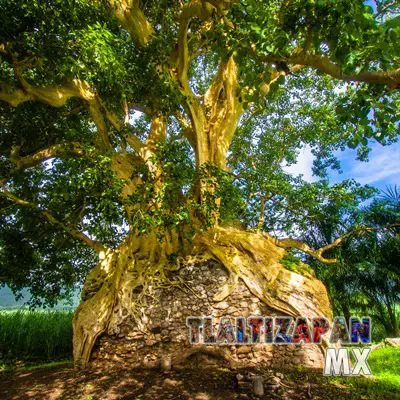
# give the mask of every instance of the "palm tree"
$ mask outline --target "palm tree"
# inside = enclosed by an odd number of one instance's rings
[[[365,224],[376,227],[386,227],[387,229],[376,231],[360,242],[356,250],[360,257],[366,261],[359,263],[358,284],[368,295],[369,305],[373,307],[379,312],[377,316],[384,326],[389,336],[398,336],[400,332],[399,326],[400,318],[399,307],[400,303],[400,193],[396,185],[388,188],[367,207],[363,211],[363,217]]]
[[[366,226],[373,229],[362,235],[350,236],[342,246],[331,250],[330,256],[337,258],[339,262],[327,266],[317,261],[307,260],[314,269],[317,275],[326,285],[335,315],[343,315],[348,319],[352,313],[364,313],[370,316],[384,327],[387,336],[399,336],[400,309],[400,190],[395,186],[380,192],[378,196],[366,207],[355,209],[351,207],[335,207],[331,204],[326,205],[322,213],[323,217],[310,226],[303,238],[310,246],[317,248],[332,242],[335,238],[343,235],[362,226]]]

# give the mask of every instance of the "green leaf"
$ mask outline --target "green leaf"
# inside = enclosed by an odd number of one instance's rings
[[[252,30],[256,31],[260,31],[261,29],[257,24],[253,23],[251,23],[250,26]]]
[[[386,21],[385,22],[384,24],[386,28],[390,29],[394,29],[400,27],[400,15]]]
[[[366,14],[370,15],[374,14],[374,10],[371,6],[367,5],[363,5],[362,10],[364,14]]]

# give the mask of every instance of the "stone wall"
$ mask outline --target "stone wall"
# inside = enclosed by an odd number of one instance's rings
[[[210,364],[231,367],[253,367],[260,365],[272,367],[292,367],[300,364],[306,367],[319,368],[323,366],[322,353],[318,346],[310,344],[296,345],[292,344],[220,345],[190,345],[189,340],[189,329],[186,325],[186,317],[191,316],[213,316],[214,321],[223,316],[282,316],[281,312],[270,309],[259,301],[240,280],[234,292],[223,301],[214,302],[213,297],[221,288],[228,278],[226,269],[213,260],[194,263],[189,262],[178,271],[173,273],[169,278],[175,282],[181,282],[184,291],[176,287],[159,288],[143,298],[139,317],[134,318],[128,310],[122,310],[120,321],[109,328],[98,340],[92,353],[92,363],[117,363],[133,367],[141,366],[154,367],[172,362],[173,366],[189,363],[204,366]],[[132,300],[136,302],[141,290],[132,290]]]

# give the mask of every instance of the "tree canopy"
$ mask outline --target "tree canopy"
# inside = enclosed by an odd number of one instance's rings
[[[374,2],[374,7],[360,0],[286,0],[282,1],[226,0],[155,1],[151,0],[80,0],[22,1],[0,0],[0,283],[6,283],[16,290],[29,286],[36,302],[43,298],[51,304],[84,278],[102,253],[117,247],[128,234],[143,235],[154,231],[160,241],[167,241],[171,231],[176,233],[180,246],[196,232],[219,223],[236,224],[241,229],[264,232],[270,238],[287,233],[294,237],[307,228],[309,221],[323,221],[326,202],[338,207],[370,197],[374,190],[350,180],[330,186],[327,176],[329,168],[340,169],[336,151],[356,147],[359,160],[367,160],[372,139],[386,146],[397,140],[399,132],[400,86],[400,4],[386,0]],[[321,179],[312,183],[286,172],[304,146],[310,147],[315,158],[313,173]],[[328,242],[319,250],[293,239],[274,241],[279,247],[299,249],[323,261]],[[168,256],[177,257],[175,248]]]

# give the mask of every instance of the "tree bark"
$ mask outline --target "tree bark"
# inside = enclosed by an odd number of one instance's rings
[[[342,302],[341,306],[343,314],[347,323],[349,323],[351,315],[351,313],[348,305],[347,302]]]
[[[398,322],[396,316],[395,311],[389,302],[386,305],[386,306],[389,316],[391,330],[390,328],[390,336],[394,337],[398,337],[400,332],[398,325]]]

